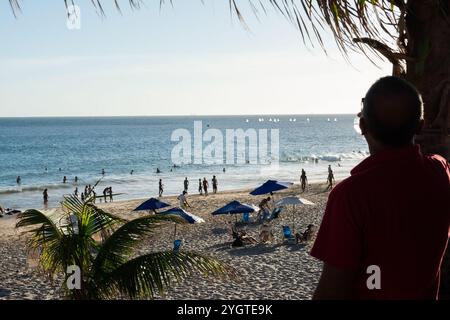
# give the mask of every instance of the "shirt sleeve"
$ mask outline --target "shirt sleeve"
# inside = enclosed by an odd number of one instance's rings
[[[337,268],[355,270],[359,268],[361,260],[361,254],[363,245],[362,228],[360,216],[361,213],[350,200],[350,195],[348,190],[339,185],[330,193],[323,219],[316,239],[310,254],[314,257],[333,267]]]

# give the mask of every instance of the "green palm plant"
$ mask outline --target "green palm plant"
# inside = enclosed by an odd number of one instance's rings
[[[47,215],[37,210],[27,210],[18,217],[16,228],[26,228],[25,232],[32,234],[27,244],[29,249],[39,252],[39,268],[53,277],[64,273],[66,281],[62,284],[68,299],[104,299],[120,297],[137,298],[154,298],[156,294],[161,294],[175,282],[183,280],[194,272],[198,272],[206,276],[210,275],[223,276],[232,274],[232,269],[217,260],[195,252],[152,252],[142,255],[137,255],[136,249],[143,239],[150,235],[165,222],[181,223],[185,220],[175,216],[151,215],[127,221],[102,210],[94,205],[92,197],[83,202],[74,196],[68,196],[62,203],[62,213],[55,215]],[[80,267],[80,288],[70,290],[66,283],[72,274],[70,266]]]

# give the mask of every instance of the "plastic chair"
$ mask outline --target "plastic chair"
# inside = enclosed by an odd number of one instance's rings
[[[182,244],[182,240],[180,239],[176,239],[175,241],[174,239],[174,244],[173,251],[177,252],[181,250],[180,249]]]
[[[274,208],[269,219],[270,220],[277,219],[283,208],[281,207],[276,207],[278,208]]]
[[[282,226],[283,230],[283,233],[284,239],[288,241],[289,242],[296,242],[296,237],[293,235],[291,230],[289,226]]]

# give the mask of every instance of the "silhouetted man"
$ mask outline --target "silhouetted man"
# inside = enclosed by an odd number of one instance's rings
[[[351,176],[335,186],[329,196],[324,216],[311,255],[323,261],[325,266],[313,298],[320,299],[436,299],[438,295],[441,262],[448,242],[450,219],[450,170],[448,162],[438,155],[422,155],[419,147],[413,143],[413,137],[422,129],[422,100],[416,89],[405,81],[395,77],[385,77],[374,83],[365,96],[359,124],[371,154],[351,171]]]

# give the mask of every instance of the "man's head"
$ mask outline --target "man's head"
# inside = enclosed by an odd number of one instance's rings
[[[360,126],[362,134],[365,136],[370,146],[387,147],[401,147],[412,143],[414,135],[420,131],[423,123],[422,117],[423,111],[423,104],[422,99],[416,88],[406,81],[397,77],[390,76],[379,79],[371,86],[363,100],[363,108],[360,115]]]

